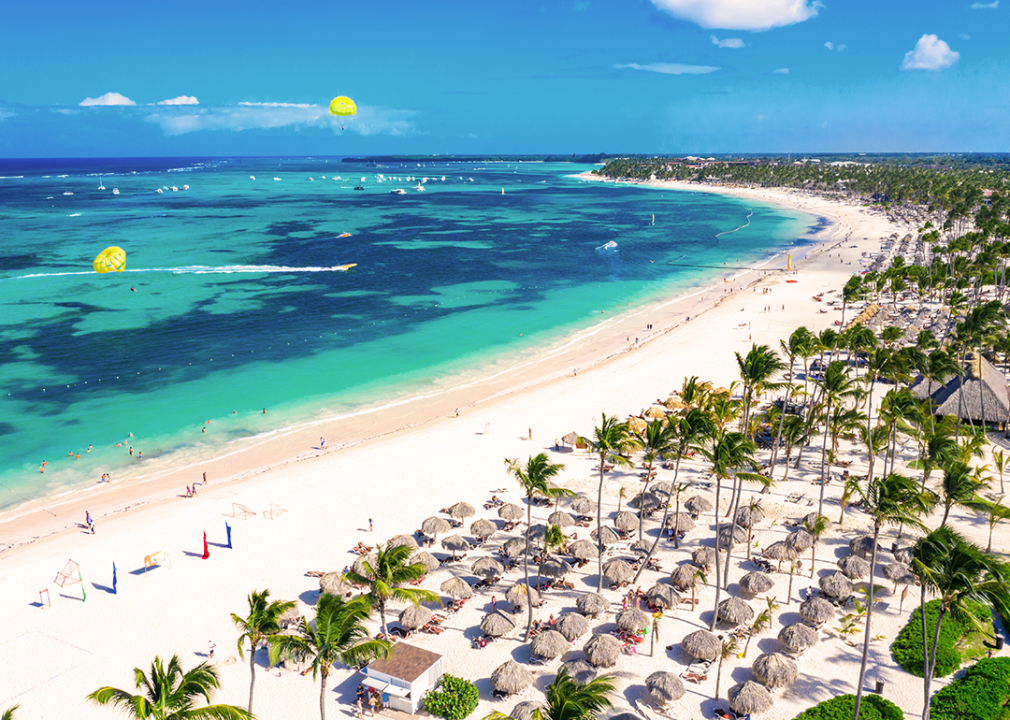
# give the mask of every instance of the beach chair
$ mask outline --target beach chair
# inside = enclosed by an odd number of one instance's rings
[[[276,519],[288,511],[275,503],[271,503],[270,508],[263,512],[263,517],[271,520]]]

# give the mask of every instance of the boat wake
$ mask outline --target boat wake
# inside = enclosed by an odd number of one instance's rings
[[[334,266],[309,266],[301,267],[266,265],[249,265],[205,266],[198,265],[163,268],[146,268],[126,269],[124,273],[159,273],[182,274],[225,274],[248,273],[305,273],[328,272],[343,272],[352,268],[354,264]],[[94,275],[94,270],[84,271],[45,273],[36,273],[17,276],[10,279],[22,279],[46,277],[77,276]]]

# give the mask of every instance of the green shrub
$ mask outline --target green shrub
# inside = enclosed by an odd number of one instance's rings
[[[1003,706],[1010,698],[1010,657],[984,658],[966,670],[965,675],[938,691],[931,700],[931,719],[936,720],[996,720],[1007,717],[1007,709]]]
[[[461,720],[471,714],[477,707],[479,700],[478,689],[474,683],[448,674],[444,674],[435,689],[426,693],[423,702],[424,709],[433,715],[445,718],[449,720]]]
[[[849,694],[834,697],[802,712],[793,720],[852,720],[855,707],[855,695]],[[878,695],[870,694],[864,694],[861,702],[859,720],[904,720],[904,714],[895,704]]]
[[[921,608],[915,608],[908,622],[899,633],[891,647],[895,660],[907,671],[918,677],[923,677],[923,648]],[[963,658],[957,648],[957,643],[973,629],[967,620],[961,621],[948,615],[944,617],[939,636],[934,674],[935,678],[945,677],[960,667]],[[925,604],[928,642],[931,648],[940,606],[940,600],[933,600]],[[989,608],[980,604],[971,605],[969,611],[980,621],[984,623],[991,622],[991,612]]]

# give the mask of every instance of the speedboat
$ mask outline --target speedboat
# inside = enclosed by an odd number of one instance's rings
[[[391,191],[390,190],[391,194],[402,195],[406,194],[406,191],[402,188],[398,188]]]
[[[118,188],[113,188],[112,192],[113,192],[114,195],[118,195],[119,193],[119,192]]]
[[[359,191],[363,191],[364,189],[364,187],[362,185],[358,185],[354,187],[354,190]]]
[[[357,266],[357,264],[355,263],[344,264],[344,265],[335,266],[331,269],[338,271],[347,271]]]

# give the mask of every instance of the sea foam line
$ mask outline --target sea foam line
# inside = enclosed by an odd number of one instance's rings
[[[161,273],[184,274],[220,274],[243,273],[283,273],[342,272],[346,269],[342,266],[311,266],[301,267],[262,265],[236,265],[215,267],[194,265],[168,268],[146,268],[126,269],[125,273]],[[75,271],[71,272],[45,273],[36,273],[18,276],[9,279],[21,279],[47,277],[74,276],[91,275],[95,271]]]

